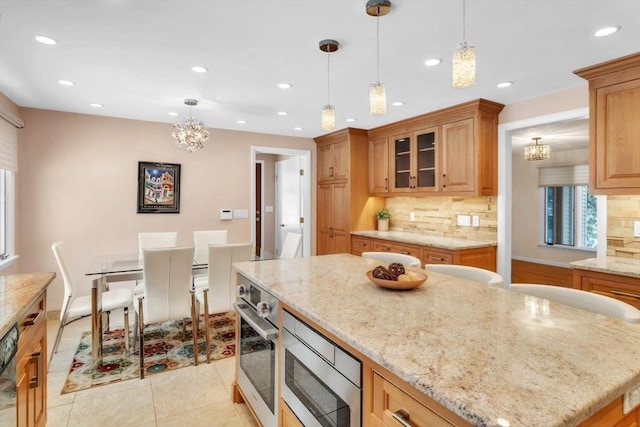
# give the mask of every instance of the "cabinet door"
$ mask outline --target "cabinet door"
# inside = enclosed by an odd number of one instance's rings
[[[376,140],[369,141],[369,192],[376,194],[385,194],[388,192],[389,184],[388,180],[389,168],[389,146],[387,137]]]
[[[441,157],[442,159],[441,167],[442,187],[442,192],[465,192],[474,191],[475,172],[474,151],[474,119],[473,118],[442,125],[442,131]]]
[[[348,209],[349,198],[348,185],[345,183],[332,184],[332,188],[333,232],[333,247],[331,253],[349,253],[349,207]]]
[[[304,427],[303,425],[285,402],[282,398],[280,401],[280,427]]]
[[[332,184],[324,184],[318,185],[317,192],[317,231],[317,255],[331,254],[331,236],[332,232],[331,228],[333,212],[332,209]]]
[[[637,191],[640,187],[640,79],[626,82],[596,89],[596,124],[595,147],[589,147],[596,152],[591,154],[590,164],[595,163],[595,177],[592,171],[592,181],[590,185],[596,194],[603,194],[597,189],[626,189],[625,194],[633,194],[628,191]]]
[[[333,150],[333,180],[345,180],[348,178],[349,170],[349,148],[348,141],[344,141],[332,144]]]
[[[390,156],[390,184],[389,191],[393,193],[403,193],[413,191],[413,177],[411,147],[411,136],[408,134],[392,137],[391,139]]]
[[[438,187],[438,181],[436,173],[438,148],[436,143],[438,134],[436,128],[431,128],[412,133],[414,165],[413,180],[413,187],[415,191],[437,191]]]
[[[334,172],[333,161],[333,152],[332,145],[317,146],[317,159],[318,173],[317,177],[318,181],[325,181],[333,179]]]

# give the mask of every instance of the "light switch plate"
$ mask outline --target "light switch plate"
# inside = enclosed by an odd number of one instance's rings
[[[457,218],[457,225],[460,226],[471,226],[471,217],[468,215],[458,215]]]
[[[246,209],[234,209],[233,212],[233,217],[236,218],[248,218],[248,210]]]
[[[411,222],[415,221],[415,212],[410,212],[410,220]]]
[[[634,221],[634,237],[640,237],[640,221]]]
[[[474,215],[473,217],[472,215],[472,223],[473,227],[479,227],[479,217],[478,215]]]

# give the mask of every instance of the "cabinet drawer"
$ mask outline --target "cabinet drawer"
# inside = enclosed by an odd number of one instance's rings
[[[414,427],[427,427],[454,426],[435,412],[413,398],[384,378],[374,372],[373,377],[373,408],[374,424],[395,427],[402,425],[399,419]]]
[[[373,252],[388,252],[404,254],[413,256],[420,259],[420,249],[417,247],[384,241],[377,241],[373,240]]]
[[[453,257],[452,253],[444,251],[434,249],[430,248],[426,248],[422,250],[422,261],[427,264],[453,264]]]
[[[351,245],[352,254],[356,255],[360,255],[364,252],[371,251],[371,240],[368,238],[360,237],[356,236],[352,236]]]
[[[630,283],[619,282],[595,277],[583,276],[581,279],[581,285],[583,290],[587,290],[607,296],[612,297],[632,305],[639,309],[640,309],[640,287]]]

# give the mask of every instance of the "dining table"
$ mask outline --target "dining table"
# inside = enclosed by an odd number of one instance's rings
[[[106,323],[106,313],[102,312],[101,296],[102,292],[107,291],[110,283],[143,280],[143,263],[139,253],[129,253],[97,255],[84,274],[91,279],[91,302],[92,306],[91,317],[91,345],[93,366],[102,366],[102,341],[103,327]],[[208,254],[196,253],[194,257],[192,269],[194,276],[207,274],[208,262]],[[251,261],[272,259],[276,256],[272,252],[262,251],[261,256],[252,255]]]

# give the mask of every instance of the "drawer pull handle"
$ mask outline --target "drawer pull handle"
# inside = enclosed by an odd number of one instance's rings
[[[334,175],[334,170],[333,166],[331,167],[329,167],[329,177],[333,177]]]
[[[399,251],[400,254],[409,255],[410,255],[410,253],[406,251]]]
[[[385,191],[388,190],[388,178],[385,178],[384,181],[385,181],[384,188]]]
[[[380,250],[385,251],[389,251],[392,249],[389,247],[382,246],[381,245]]]
[[[429,260],[438,261],[445,261],[445,259],[440,257],[430,256],[428,258]]]
[[[636,294],[634,293],[616,290],[612,290],[611,293],[615,295],[629,297],[633,298],[640,299],[640,294]]]
[[[29,379],[28,385],[30,389],[37,388],[40,386],[41,376],[42,378],[42,372],[41,353],[39,352],[33,354],[29,359],[29,364],[35,364],[36,369],[35,376]]]
[[[364,247],[367,246],[366,243],[360,242],[358,242],[358,246]]]
[[[33,326],[38,320],[42,312],[40,311],[36,312],[38,313],[31,313],[25,320],[23,324],[25,327],[28,326]]]
[[[404,427],[411,427],[413,426],[409,423],[410,415],[405,410],[401,409],[398,410],[392,413],[392,417],[401,425]]]

